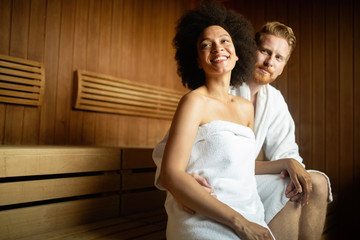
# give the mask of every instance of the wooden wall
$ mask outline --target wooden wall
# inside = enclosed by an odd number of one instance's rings
[[[174,0],[75,0],[0,0],[0,54],[4,54],[44,62],[46,69],[46,91],[43,105],[38,108],[0,103],[0,144],[72,144],[114,146],[133,146],[152,147],[160,140],[170,125],[169,121],[81,111],[71,109],[71,99],[74,70],[81,69],[108,74],[130,80],[179,90],[183,89],[177,76],[171,43],[174,33],[174,22],[182,14],[183,10],[196,5],[197,0],[178,1]],[[277,20],[289,25],[293,28],[297,37],[297,46],[283,74],[274,84],[284,95],[296,124],[296,134],[301,153],[308,168],[318,169],[327,173],[331,180],[333,190],[339,200],[341,212],[348,206],[353,208],[348,199],[359,190],[360,162],[360,31],[360,2],[353,0],[306,1],[294,0],[277,0],[273,1],[259,0],[224,0],[226,5],[241,12],[254,24],[254,28],[258,29],[267,21]],[[348,215],[342,213],[339,218],[344,222]]]
[[[224,2],[229,8],[233,8],[242,13],[254,24],[255,30],[259,30],[266,21],[280,21],[292,27],[297,38],[297,46],[287,66],[282,75],[273,85],[281,91],[287,102],[296,125],[296,138],[300,148],[300,152],[308,169],[315,169],[323,171],[330,177],[333,190],[339,201],[339,211],[338,222],[344,230],[348,224],[355,221],[355,210],[359,215],[359,207],[355,204],[354,195],[360,188],[360,61],[360,2],[353,0],[332,0],[328,1],[314,0],[278,0],[274,1],[258,0],[249,1],[245,0],[229,0]]]
[[[0,144],[73,144],[107,146],[130,146],[153,147],[163,136],[170,125],[170,121],[72,110],[72,98],[74,75],[75,69],[82,69],[123,78],[133,81],[179,90],[184,90],[177,75],[172,44],[175,22],[189,5],[189,1],[144,0],[7,0],[0,0],[0,54],[8,55],[43,62],[46,69],[46,86],[43,104],[40,108],[0,103]]]

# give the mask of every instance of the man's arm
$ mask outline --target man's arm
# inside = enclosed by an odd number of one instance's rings
[[[284,178],[289,176],[291,180],[286,190],[286,195],[293,201],[298,201],[304,204],[306,204],[312,189],[310,177],[303,164],[302,163],[302,159],[299,154],[298,146],[295,140],[295,125],[290,113],[287,105],[283,97],[279,91],[275,89],[271,89],[272,104],[269,105],[271,112],[269,121],[271,121],[268,130],[263,147],[266,157],[271,161],[259,163],[256,163],[256,174],[273,173],[280,173],[280,177]],[[280,159],[284,163],[285,167],[279,170],[277,161],[278,162]]]

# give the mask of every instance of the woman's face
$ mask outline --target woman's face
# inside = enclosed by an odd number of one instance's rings
[[[199,36],[197,41],[198,63],[199,68],[204,70],[206,75],[220,75],[226,73],[231,72],[235,65],[238,59],[230,34],[226,30],[219,26],[214,25],[206,28]]]

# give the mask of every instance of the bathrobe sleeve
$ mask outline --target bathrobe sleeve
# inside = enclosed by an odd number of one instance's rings
[[[264,150],[266,157],[270,160],[276,160],[286,158],[292,158],[300,162],[304,166],[302,163],[303,160],[299,154],[299,149],[296,143],[295,138],[295,125],[290,113],[287,105],[283,97],[279,91],[273,87],[269,86],[268,92],[269,102],[268,108],[269,112],[267,121],[269,121],[269,125],[265,139],[264,144]]]

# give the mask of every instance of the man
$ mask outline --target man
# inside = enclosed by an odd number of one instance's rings
[[[256,179],[258,187],[258,191],[265,208],[265,219],[270,228],[277,239],[319,239],[322,233],[326,216],[327,202],[332,200],[331,190],[329,180],[326,175],[317,171],[306,171],[302,162],[295,139],[295,126],[286,104],[280,92],[270,85],[282,72],[296,44],[296,39],[291,28],[277,22],[269,22],[255,36],[258,57],[255,68],[253,79],[239,88],[230,90],[232,94],[246,98],[253,103],[255,111],[254,129],[256,140],[257,154],[263,148],[265,155],[271,161],[257,161],[255,167]],[[159,171],[163,151],[167,138],[167,136],[154,150],[153,157]],[[193,177],[211,193],[214,192],[202,177],[193,174]],[[287,166],[280,174],[273,170],[278,163]],[[158,174],[155,183],[158,188],[163,189],[158,183]]]

